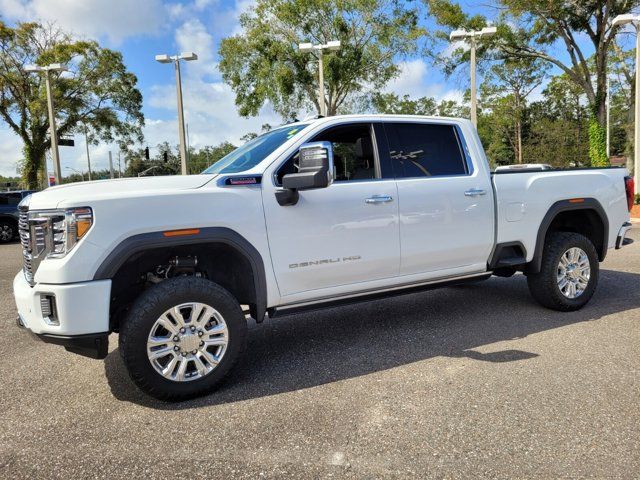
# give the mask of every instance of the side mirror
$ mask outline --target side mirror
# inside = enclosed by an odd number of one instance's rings
[[[276,196],[277,200],[280,205],[295,205],[298,200],[298,191],[311,189],[326,188],[333,182],[334,169],[333,150],[331,142],[322,141],[303,144],[299,150],[299,168],[297,173],[289,174],[284,176],[282,182],[283,190],[276,192]]]

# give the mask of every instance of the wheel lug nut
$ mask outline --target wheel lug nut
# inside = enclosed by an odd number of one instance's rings
[[[174,342],[177,342],[181,339],[177,336],[174,336],[173,339]]]
[[[200,337],[203,336],[203,332],[201,331],[199,331],[198,334]]]
[[[191,353],[195,355],[197,352],[197,350],[193,350]]]
[[[193,333],[196,329],[196,327],[195,326],[191,326],[190,328]]]
[[[201,347],[204,346],[204,341],[201,341],[200,344]]]
[[[179,347],[178,346],[174,346],[174,351],[178,351],[179,349]]]
[[[180,333],[185,333],[186,332],[185,328],[180,328]]]

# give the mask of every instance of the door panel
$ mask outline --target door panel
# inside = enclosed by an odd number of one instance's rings
[[[474,169],[461,133],[454,125],[439,122],[431,124],[421,123],[385,123],[389,154],[397,182],[399,205],[401,251],[400,275],[419,274],[424,273],[426,278],[446,276],[448,270],[475,272],[483,268],[494,244],[494,213],[493,198],[490,180],[485,173]]]
[[[278,205],[272,192],[264,191],[264,204],[269,242],[273,266],[280,291],[283,296],[297,293],[397,276],[399,267],[398,205],[395,181],[391,180],[381,181],[342,182],[336,183],[325,189],[302,191],[297,205],[283,207]],[[390,196],[392,201],[366,204],[366,200],[377,196]]]
[[[458,267],[469,266],[471,271],[476,271],[479,265],[485,265],[493,244],[493,202],[489,194],[472,197],[465,196],[464,192],[473,189],[491,189],[477,178],[470,177],[426,178],[398,180],[398,194],[400,201],[401,275],[427,272],[435,272]]]
[[[400,250],[397,190],[394,178],[382,180],[377,145],[375,139],[378,135],[370,123],[353,122],[330,127],[307,141],[329,141],[333,144],[336,180],[329,188],[300,191],[298,204],[289,206],[280,206],[273,195],[279,187],[271,181],[263,183],[263,203],[273,267],[282,297],[310,291],[308,298],[320,296],[322,289],[360,283],[362,288],[368,282],[398,276],[400,261]],[[278,168],[274,177],[279,184],[283,175],[295,171],[295,155]]]

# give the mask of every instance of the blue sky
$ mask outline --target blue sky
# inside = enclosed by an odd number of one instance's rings
[[[173,67],[155,62],[154,56],[159,53],[171,54],[182,51],[195,51],[199,56],[199,61],[183,64],[183,74],[186,119],[189,125],[191,146],[215,145],[225,139],[236,143],[242,135],[250,131],[258,131],[263,123],[279,124],[282,120],[266,106],[257,118],[245,119],[238,116],[233,103],[233,93],[222,81],[217,68],[217,50],[221,39],[239,31],[238,20],[240,14],[251,7],[253,0],[187,0],[183,1],[143,0],[0,0],[0,14],[6,22],[31,21],[55,22],[65,29],[84,37],[97,39],[105,46],[122,51],[127,67],[137,75],[144,99],[145,129],[146,141],[151,147],[164,140],[177,144],[176,103]],[[401,75],[389,84],[388,90],[400,94],[460,99],[467,86],[465,71],[448,79],[425,58],[417,56],[401,62]],[[22,146],[20,140],[0,121],[0,174],[14,175]],[[62,172],[69,173],[67,168],[86,169],[85,148],[81,138],[76,137],[76,147],[61,147]],[[116,147],[103,144],[91,147],[92,163],[95,169],[106,168],[109,149],[117,151]],[[496,11],[487,8],[485,2],[462,1],[465,10],[493,17]],[[425,27],[433,28],[432,21],[424,20]]]

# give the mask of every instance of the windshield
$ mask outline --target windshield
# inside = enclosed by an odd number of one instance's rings
[[[251,169],[288,140],[308,126],[310,124],[297,124],[276,129],[260,136],[259,136],[233,151],[202,172],[206,174],[231,173],[242,172]]]

